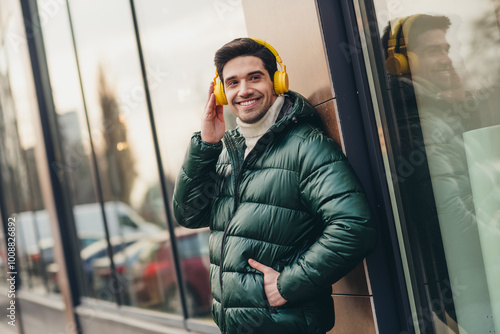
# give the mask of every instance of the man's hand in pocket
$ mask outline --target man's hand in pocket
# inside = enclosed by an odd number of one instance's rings
[[[251,267],[263,273],[264,277],[264,285],[265,293],[269,302],[270,306],[275,307],[281,306],[287,303],[287,300],[282,297],[278,290],[277,285],[277,280],[280,274],[280,273],[276,271],[270,267],[264,265],[252,259],[249,259],[248,262]]]

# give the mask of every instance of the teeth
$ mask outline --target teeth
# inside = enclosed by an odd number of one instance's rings
[[[254,103],[255,101],[256,100],[253,100],[249,101],[241,102],[240,105],[246,106]]]

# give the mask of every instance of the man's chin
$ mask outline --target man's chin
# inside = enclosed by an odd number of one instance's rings
[[[258,122],[262,117],[256,118],[258,117],[245,118],[241,118],[240,116],[240,121],[246,124],[253,124]]]
[[[244,113],[240,112],[239,115],[240,115],[239,118],[243,123],[249,124],[253,124],[257,122],[263,118],[265,114],[266,113],[260,113],[257,111],[253,112],[248,112]]]

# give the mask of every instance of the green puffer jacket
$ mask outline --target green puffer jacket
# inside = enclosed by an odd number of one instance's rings
[[[334,326],[334,317],[331,285],[354,268],[375,247],[377,235],[363,189],[338,145],[321,132],[321,123],[312,105],[297,93],[289,92],[277,121],[260,140],[244,160],[245,140],[238,130],[227,131],[221,144],[209,144],[201,141],[199,132],[193,136],[183,166],[177,179],[173,200],[175,216],[180,224],[189,228],[210,227],[210,275],[213,298],[212,314],[222,333],[301,333],[324,333]],[[288,303],[280,307],[270,307],[264,291],[262,273],[248,266],[249,257],[280,272],[277,288]]]

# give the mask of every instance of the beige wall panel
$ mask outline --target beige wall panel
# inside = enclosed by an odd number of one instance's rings
[[[335,305],[335,315],[336,319],[334,328],[326,334],[375,334],[377,333],[372,310],[371,297],[351,296],[339,296],[335,295],[333,297]]]
[[[313,106],[333,98],[332,86],[330,80],[326,57],[323,46],[322,35],[314,0],[275,0],[271,1],[263,0],[243,0],[243,6],[247,28],[248,36],[264,40],[272,45],[278,52],[287,68],[290,81],[290,89],[298,92],[310,100]]]
[[[336,104],[334,99],[332,99],[315,107],[325,127],[327,134],[333,139],[342,147],[341,139],[340,135],[339,126],[336,114]]]
[[[366,273],[364,263],[361,263],[347,275],[337,282],[332,287],[333,294],[351,295],[355,295],[370,296],[371,294],[367,282],[366,277]]]

